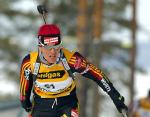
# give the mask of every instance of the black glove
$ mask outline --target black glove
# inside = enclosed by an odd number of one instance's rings
[[[32,109],[32,102],[31,104],[30,100],[25,100],[21,102],[22,107],[24,108],[26,112],[30,112]]]
[[[30,108],[25,108],[26,113],[27,112],[30,112],[32,109],[32,107],[28,107]]]
[[[122,112],[122,110],[126,110],[127,112],[128,108],[124,103],[124,98],[125,97],[121,96],[120,97],[113,99],[113,101],[117,109],[121,114]]]
[[[111,88],[111,91],[109,92],[108,93],[111,98],[113,101],[117,109],[121,114],[122,112],[122,110],[126,110],[127,112],[128,108],[124,103],[124,97],[120,95],[120,93],[113,87],[112,83],[109,84]]]

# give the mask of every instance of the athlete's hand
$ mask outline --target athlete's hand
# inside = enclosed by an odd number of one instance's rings
[[[108,92],[108,93],[115,105],[117,109],[121,114],[122,112],[122,110],[124,110],[128,111],[128,107],[124,104],[124,97],[121,95],[120,94],[113,86],[112,83],[109,83],[109,85],[111,88],[110,92]]]
[[[30,112],[32,109],[32,107],[29,107],[25,108],[26,113],[27,112]]]
[[[30,112],[32,109],[32,102],[31,104],[30,100],[25,100],[21,102],[22,106],[25,110],[26,112]]]
[[[121,96],[117,99],[114,99],[113,101],[117,109],[121,114],[122,112],[122,110],[126,110],[127,112],[128,108],[124,103],[124,98],[125,97]]]

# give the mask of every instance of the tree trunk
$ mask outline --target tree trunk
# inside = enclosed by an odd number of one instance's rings
[[[93,53],[92,51],[93,55],[94,56],[92,56],[94,64],[98,67],[99,67],[99,62],[101,58],[100,53],[100,41],[102,32],[102,28],[103,12],[103,0],[95,0],[94,3],[93,18],[92,16],[93,22]],[[100,97],[98,87],[97,85],[93,85],[92,87],[94,88],[92,90],[94,94],[93,95],[93,99],[92,112],[92,116],[94,117],[98,117],[100,112]]]
[[[87,11],[87,1],[85,0],[78,0],[78,14],[77,25],[77,29],[78,47],[81,54],[85,57],[87,57],[88,51],[86,47],[87,42],[86,38],[87,39],[86,35],[87,31],[87,13],[86,15]],[[80,113],[80,117],[85,117],[87,116],[86,113],[87,97],[88,99],[87,92],[87,82],[81,78],[80,77],[78,84],[79,82],[79,92],[78,97],[79,97]]]
[[[133,104],[134,96],[134,84],[135,74],[135,70],[136,56],[136,32],[137,28],[136,17],[136,5],[137,1],[136,0],[132,0],[132,9],[133,7],[132,13],[133,15],[131,23],[132,37],[132,41],[131,56],[131,80],[130,84],[131,82],[130,87],[130,99],[132,104]],[[131,115],[132,117],[132,112]]]

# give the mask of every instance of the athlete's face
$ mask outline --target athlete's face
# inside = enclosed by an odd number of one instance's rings
[[[51,48],[47,48],[43,46],[42,46],[40,47],[39,48],[40,52],[42,53],[44,57],[48,62],[48,63],[52,64],[50,63],[55,63],[57,59],[58,55],[60,51],[61,46],[60,48],[60,46],[52,48],[51,46]]]
[[[61,44],[60,38],[56,36],[57,37],[53,37],[45,36],[46,37],[42,37],[41,40],[40,42],[39,40],[39,50],[43,55],[45,59],[46,59],[49,64],[55,63],[57,59],[59,52],[60,52]]]

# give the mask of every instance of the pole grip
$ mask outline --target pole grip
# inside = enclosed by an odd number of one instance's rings
[[[38,12],[43,15],[44,14],[48,13],[48,11],[44,5],[38,5],[37,8]]]
[[[122,111],[122,115],[123,117],[127,117],[127,110],[123,109]]]
[[[46,25],[46,15],[48,12],[48,11],[44,5],[38,5],[37,8],[38,11],[42,16],[44,22]]]

